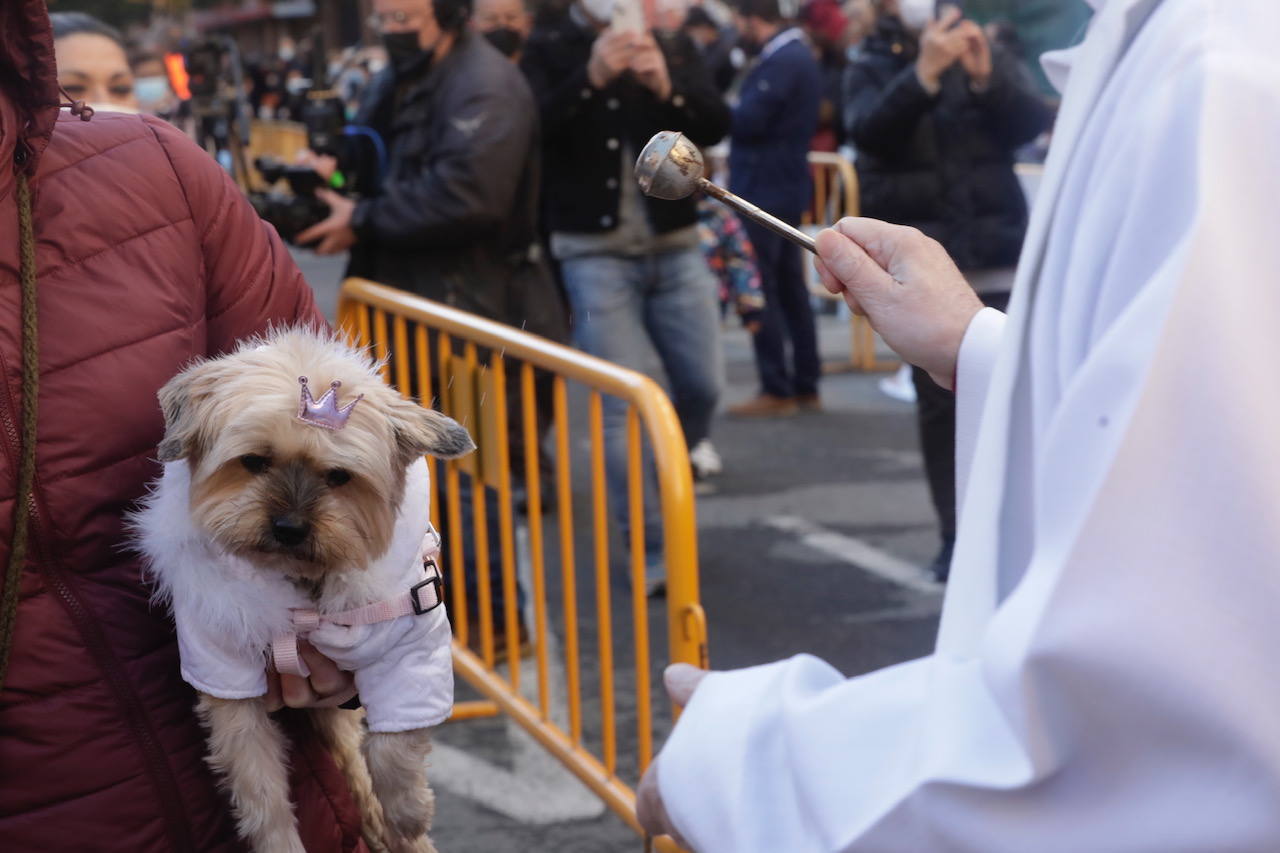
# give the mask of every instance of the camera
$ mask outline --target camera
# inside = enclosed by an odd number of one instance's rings
[[[298,234],[326,218],[330,208],[315,196],[315,191],[324,185],[323,178],[310,167],[287,164],[275,157],[263,156],[255,159],[254,166],[268,185],[274,185],[283,179],[289,187],[288,193],[275,190],[249,193],[249,201],[260,217],[274,226],[285,241],[294,244]]]
[[[334,157],[338,164],[335,183],[329,187],[348,194],[367,194],[376,191],[381,172],[382,142],[367,139],[369,128],[349,128],[346,123],[345,105],[338,93],[323,83],[325,54],[322,41],[317,33],[312,47],[312,84],[305,93],[305,100],[299,117],[305,128],[308,149],[317,154]],[[277,158],[266,156],[255,159],[254,165],[266,184],[273,187],[283,180],[289,192],[274,188],[266,192],[249,192],[249,200],[261,218],[272,224],[286,241],[297,246],[296,236],[329,216],[329,207],[315,196],[316,190],[327,185],[325,180],[310,167],[287,164]],[[373,157],[360,146],[373,146]],[[350,131],[362,131],[366,136],[351,136]]]
[[[275,190],[249,193],[249,200],[261,218],[272,224],[287,242],[295,244],[296,235],[327,217],[330,208],[315,196],[315,191],[326,184],[321,176],[309,167],[287,164],[275,157],[264,156],[255,159],[254,166],[268,185],[274,185],[284,180],[290,193]],[[333,92],[325,90],[307,92],[307,98],[301,117],[306,129],[308,149],[316,153],[336,157],[343,168],[350,168],[347,147],[348,137],[344,136],[345,116],[343,102]],[[343,185],[354,187],[354,182]]]

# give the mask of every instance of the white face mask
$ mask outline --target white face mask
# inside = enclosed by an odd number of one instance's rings
[[[927,23],[934,17],[935,7],[935,0],[899,0],[899,9],[898,16],[907,30],[918,33],[922,31]]]
[[[115,103],[90,103],[85,105],[89,107],[95,112],[134,114],[138,114],[139,110],[133,107]]]
[[[579,0],[583,9],[597,24],[604,25],[609,25],[612,21],[615,0]]]
[[[144,110],[153,109],[163,104],[169,96],[169,84],[167,78],[163,76],[148,76],[135,79],[135,94]]]

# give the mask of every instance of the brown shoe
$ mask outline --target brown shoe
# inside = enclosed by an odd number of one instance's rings
[[[763,393],[753,399],[732,407],[727,411],[730,415],[738,417],[765,417],[788,416],[794,415],[797,411],[797,405],[794,399],[775,396],[767,393]]]
[[[818,393],[798,395],[796,398],[796,404],[801,412],[815,413],[823,411],[821,399]]]

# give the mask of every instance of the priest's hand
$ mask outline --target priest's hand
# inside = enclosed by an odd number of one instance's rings
[[[669,816],[662,801],[658,780],[661,753],[649,765],[637,789],[636,798],[637,817],[644,831],[651,836],[668,835],[687,850],[690,846],[679,834]],[[687,705],[698,685],[708,673],[689,664],[677,663],[667,667],[664,673],[664,684],[672,701],[683,707]]]
[[[942,388],[952,388],[960,346],[971,319],[983,306],[942,246],[914,228],[893,225],[869,218],[845,218],[818,235],[816,267],[825,287],[834,294],[841,294],[853,312],[866,317],[888,345],[906,361],[924,369]]]

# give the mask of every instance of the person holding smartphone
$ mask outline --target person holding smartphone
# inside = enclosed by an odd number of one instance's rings
[[[1017,58],[990,44],[979,24],[963,17],[961,2],[924,0],[879,0],[877,26],[854,56],[846,72],[844,92],[845,137],[856,147],[863,215],[915,227],[942,243],[987,305],[1003,310],[1009,299],[1016,262],[1027,224],[1027,204],[1013,167],[1013,151],[1045,130],[1051,115]],[[915,367],[919,433],[931,496],[939,522],[941,543],[931,568],[938,580],[947,580],[956,533],[956,501],[954,476],[955,398]]]

